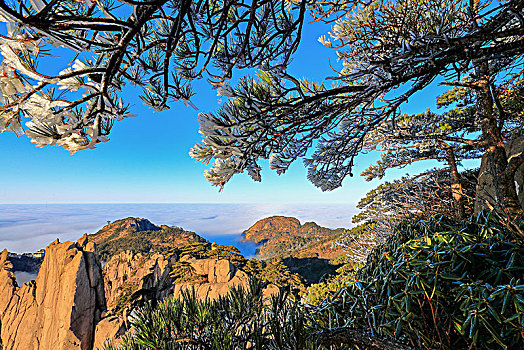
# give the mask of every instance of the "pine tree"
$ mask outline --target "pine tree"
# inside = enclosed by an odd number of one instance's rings
[[[491,4],[481,1],[422,1],[402,0],[388,2],[374,1],[354,7],[348,2],[341,1],[317,6],[316,12],[320,20],[337,19],[329,39],[323,37],[319,39],[326,46],[335,48],[344,67],[331,87],[310,81],[293,79],[278,67],[265,69],[257,79],[246,79],[228,93],[233,98],[216,113],[201,114],[199,119],[203,142],[192,149],[192,157],[206,162],[215,161],[205,175],[215,185],[221,187],[236,173],[247,171],[253,179],[260,180],[259,159],[269,159],[270,167],[283,174],[296,159],[303,158],[308,170],[308,179],[323,190],[331,190],[340,186],[347,175],[351,176],[356,156],[363,151],[368,135],[385,123],[394,127],[401,118],[398,110],[417,92],[427,88],[438,79],[444,85],[467,88],[473,91],[474,117],[480,133],[467,139],[479,146],[487,156],[491,171],[496,179],[497,208],[510,220],[522,213],[513,180],[516,169],[524,163],[524,155],[507,159],[504,148],[503,130],[509,122],[497,96],[520,78],[522,62],[521,54],[524,50],[522,12],[524,5],[521,1],[508,1]],[[434,123],[429,114],[422,123]],[[307,158],[308,151],[315,146],[316,150]]]
[[[62,146],[71,152],[95,147],[98,143],[106,141],[115,121],[131,116],[128,103],[122,95],[124,85],[133,85],[141,88],[141,97],[145,104],[157,111],[167,110],[174,101],[181,101],[188,106],[194,106],[190,100],[194,93],[191,85],[194,80],[206,78],[221,94],[227,94],[226,80],[230,79],[234,69],[255,68],[267,63],[287,65],[299,43],[306,7],[305,1],[258,0],[254,1],[176,0],[132,1],[123,0],[71,1],[15,0],[10,2],[0,1],[0,21],[7,23],[7,34],[0,37],[0,51],[3,59],[0,65],[0,131],[12,131],[20,135],[25,133],[39,147],[50,145]],[[65,67],[58,75],[45,71],[47,55],[62,57],[46,68],[54,69],[58,63]]]

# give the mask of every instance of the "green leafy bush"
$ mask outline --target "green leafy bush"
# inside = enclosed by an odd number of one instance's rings
[[[104,350],[183,349],[207,349],[211,350],[238,349],[299,350],[318,349],[318,344],[309,338],[302,309],[291,300],[289,291],[283,290],[268,301],[263,300],[263,285],[252,279],[249,288],[236,287],[231,289],[227,295],[214,300],[198,300],[194,292],[183,292],[181,299],[167,299],[156,308],[147,307],[138,312],[132,323],[133,331],[128,333],[118,344],[108,344]]]
[[[202,280],[202,276],[195,274],[194,270],[190,264],[186,262],[181,262],[179,261],[174,263],[172,267],[172,271],[170,272],[170,276],[174,279],[173,282],[174,284],[178,283],[195,282]]]
[[[342,288],[349,282],[354,279],[355,272],[353,264],[351,262],[343,265],[336,270],[338,274],[328,276],[319,283],[313,284],[309,286],[304,294],[302,301],[304,304],[313,305],[319,305],[331,294],[336,292]]]
[[[511,232],[488,215],[481,215],[473,221],[458,223],[443,217],[399,225],[387,243],[377,248],[371,253],[365,266],[357,272],[354,280],[348,283],[313,311],[314,324],[320,328],[349,327],[388,337],[393,337],[415,346],[430,349],[524,349],[524,246],[510,239]]]

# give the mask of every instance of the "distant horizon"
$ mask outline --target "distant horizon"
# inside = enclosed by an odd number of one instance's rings
[[[222,244],[238,245],[241,234],[259,220],[268,217],[277,215],[297,218],[301,223],[314,222],[321,226],[333,229],[338,228],[352,228],[351,218],[358,212],[353,204],[325,203],[46,203],[33,203],[29,204],[15,203],[13,204],[0,204],[0,250],[6,248],[12,252],[32,252],[46,246],[57,238],[61,241],[75,241],[85,233],[91,234],[96,232],[110,221],[114,221],[128,217],[138,217],[147,219],[158,225],[178,226],[188,231],[192,231],[209,240]]]
[[[282,201],[274,202],[254,202],[232,201],[210,201],[206,202],[202,201],[196,202],[184,202],[180,201],[176,202],[110,202],[4,202],[6,203],[0,201],[0,205],[16,205],[20,204],[24,205],[28,205],[65,204],[80,204],[84,205],[95,204],[159,204],[245,204],[260,205],[283,204],[290,205],[294,204],[305,205],[335,205],[339,204],[344,205],[354,205],[350,202],[339,202],[335,201],[331,202],[305,202],[301,201],[293,202],[286,202]]]

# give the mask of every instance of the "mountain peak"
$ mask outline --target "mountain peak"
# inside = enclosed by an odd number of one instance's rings
[[[322,227],[313,222],[307,222],[302,225],[299,220],[293,217],[279,216],[272,216],[258,221],[243,233],[243,241],[252,241],[262,245],[257,250],[257,257],[263,259],[267,259],[275,257],[281,257],[289,255],[292,251],[305,248],[310,245],[326,239],[330,241],[341,231]]]
[[[282,235],[293,234],[300,229],[301,225],[299,220],[293,217],[279,216],[272,216],[260,220],[243,233],[246,240],[250,240],[257,243],[270,238],[274,235]]]
[[[147,219],[143,218],[129,217],[123,219],[117,220],[103,227],[102,230],[115,229],[119,228],[122,229],[132,229],[136,232],[147,231],[157,231],[163,228],[152,223]]]
[[[146,253],[154,251],[164,251],[178,245],[182,245],[193,242],[205,242],[205,240],[194,232],[186,231],[178,227],[172,227],[164,225],[158,226],[143,218],[128,217],[128,218],[117,220],[105,226],[96,233],[88,236],[88,240],[97,244],[102,260],[106,261],[113,255],[124,250],[129,250],[135,253]]]

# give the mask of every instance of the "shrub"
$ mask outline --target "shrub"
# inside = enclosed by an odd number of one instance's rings
[[[388,337],[393,337],[418,347],[437,349],[524,349],[524,246],[510,239],[511,233],[506,227],[498,223],[489,215],[481,214],[474,220],[458,223],[444,217],[399,225],[387,243],[375,249],[370,255],[365,266],[356,273],[355,279],[335,293],[315,310],[312,317],[316,328],[349,327]]]
[[[236,349],[254,349],[281,350],[318,349],[318,344],[309,339],[302,310],[290,297],[289,291],[283,290],[265,303],[263,296],[263,284],[252,279],[249,288],[233,287],[227,295],[214,300],[198,300],[194,292],[185,291],[180,299],[167,299],[155,309],[148,306],[138,312],[132,322],[133,331],[128,333],[118,344],[107,344],[104,350],[181,349],[207,349],[211,350]]]

